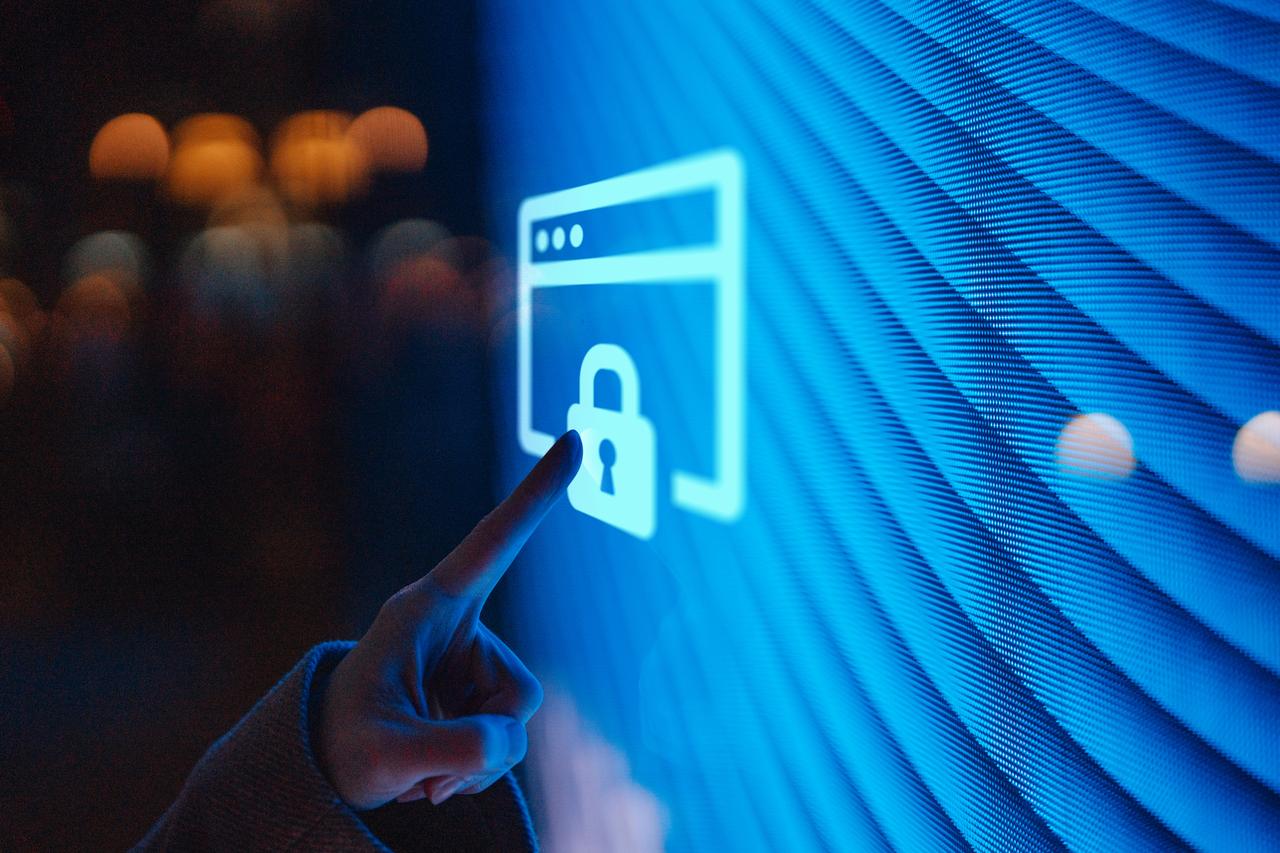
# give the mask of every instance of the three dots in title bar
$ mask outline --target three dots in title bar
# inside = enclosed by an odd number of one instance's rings
[[[560,252],[565,246],[566,240],[571,247],[577,248],[582,245],[584,238],[584,230],[580,224],[574,223],[567,232],[562,226],[557,226],[550,232],[545,228],[539,228],[535,235],[535,248],[540,253],[547,252],[549,247]]]

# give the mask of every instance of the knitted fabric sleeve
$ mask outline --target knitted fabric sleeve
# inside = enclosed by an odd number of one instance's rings
[[[176,799],[135,850],[337,851],[438,850],[531,851],[536,847],[520,791],[509,774],[480,796],[452,798],[437,808],[423,801],[358,814],[339,798],[318,766],[311,745],[311,718],[317,714],[320,696],[329,673],[354,644],[326,643],[315,647],[225,735],[211,746],[191,773]],[[379,837],[370,826],[379,828],[387,837]]]

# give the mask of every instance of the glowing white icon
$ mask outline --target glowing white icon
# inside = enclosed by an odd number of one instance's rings
[[[711,283],[714,288],[712,329],[714,382],[707,392],[713,404],[713,422],[707,425],[715,439],[710,472],[676,469],[671,472],[671,499],[674,506],[721,521],[732,521],[741,514],[745,501],[744,230],[744,170],[741,156],[733,150],[720,150],[673,161],[587,185],[526,199],[519,209],[518,315],[518,432],[522,449],[539,456],[552,446],[554,435],[533,427],[533,291],[540,288],[609,284],[672,286]],[[602,209],[677,198],[704,192],[710,193],[711,241],[704,244],[600,255],[597,242],[579,252],[587,235],[575,216]],[[629,506],[628,512],[606,518],[604,510],[592,511],[610,502],[599,496],[596,504],[570,489],[571,503],[581,510],[645,539],[653,534],[653,520],[616,494],[622,487],[619,477],[627,463],[620,445],[614,441],[614,506]],[[617,371],[624,386],[624,412],[627,387],[638,397],[641,379],[629,354],[612,344],[607,356],[593,355],[594,346],[583,363],[583,376],[601,357],[610,363],[598,368]],[[584,475],[603,477],[604,465],[596,447],[584,447]],[[659,493],[655,484],[652,501],[647,493],[635,499],[648,507]],[[645,521],[625,524],[609,520],[616,517]],[[582,394],[575,409],[586,404],[592,398]]]
[[[568,488],[568,498],[574,508],[642,539],[652,538],[655,526],[655,434],[651,422],[641,414],[639,377],[630,355],[621,347],[614,344],[603,343],[592,346],[581,364],[579,383],[579,402],[570,406],[567,416],[568,428],[577,430],[582,437],[583,455],[579,472]],[[621,392],[621,407],[618,411],[596,407],[594,390],[596,378],[603,370],[617,375]]]

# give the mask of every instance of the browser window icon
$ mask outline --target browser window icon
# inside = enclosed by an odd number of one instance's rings
[[[673,507],[723,522],[734,521],[745,504],[744,166],[737,151],[722,149],[669,162],[586,185],[528,198],[521,204],[518,217],[518,431],[521,448],[534,456],[545,452],[564,428],[578,428],[584,437],[584,467],[569,494],[575,508],[643,539],[653,535],[654,504],[668,495]],[[658,369],[646,375],[646,365],[675,363],[691,339],[707,343],[703,398],[683,401],[668,396]],[[658,401],[667,423],[676,424],[690,450],[672,463],[667,481],[656,467],[666,443],[661,417],[652,436],[644,401]],[[561,361],[578,360],[575,372],[564,368],[552,377],[544,375],[539,354],[556,345],[555,337],[574,341],[560,344]],[[575,318],[558,331],[543,328],[536,319],[544,302]],[[603,373],[618,387],[618,401],[612,407],[597,400],[594,387]],[[646,317],[646,335],[638,338],[623,303],[636,300],[635,317]],[[682,306],[675,293],[686,293],[705,307],[700,314]],[[555,398],[548,415],[537,421],[540,396]]]

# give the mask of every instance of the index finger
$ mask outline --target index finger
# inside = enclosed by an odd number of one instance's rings
[[[482,520],[456,548],[427,575],[426,579],[450,595],[465,595],[483,599],[487,596],[545,515],[561,496],[578,470],[582,454],[581,441],[576,431],[570,430],[560,437],[509,496]]]

